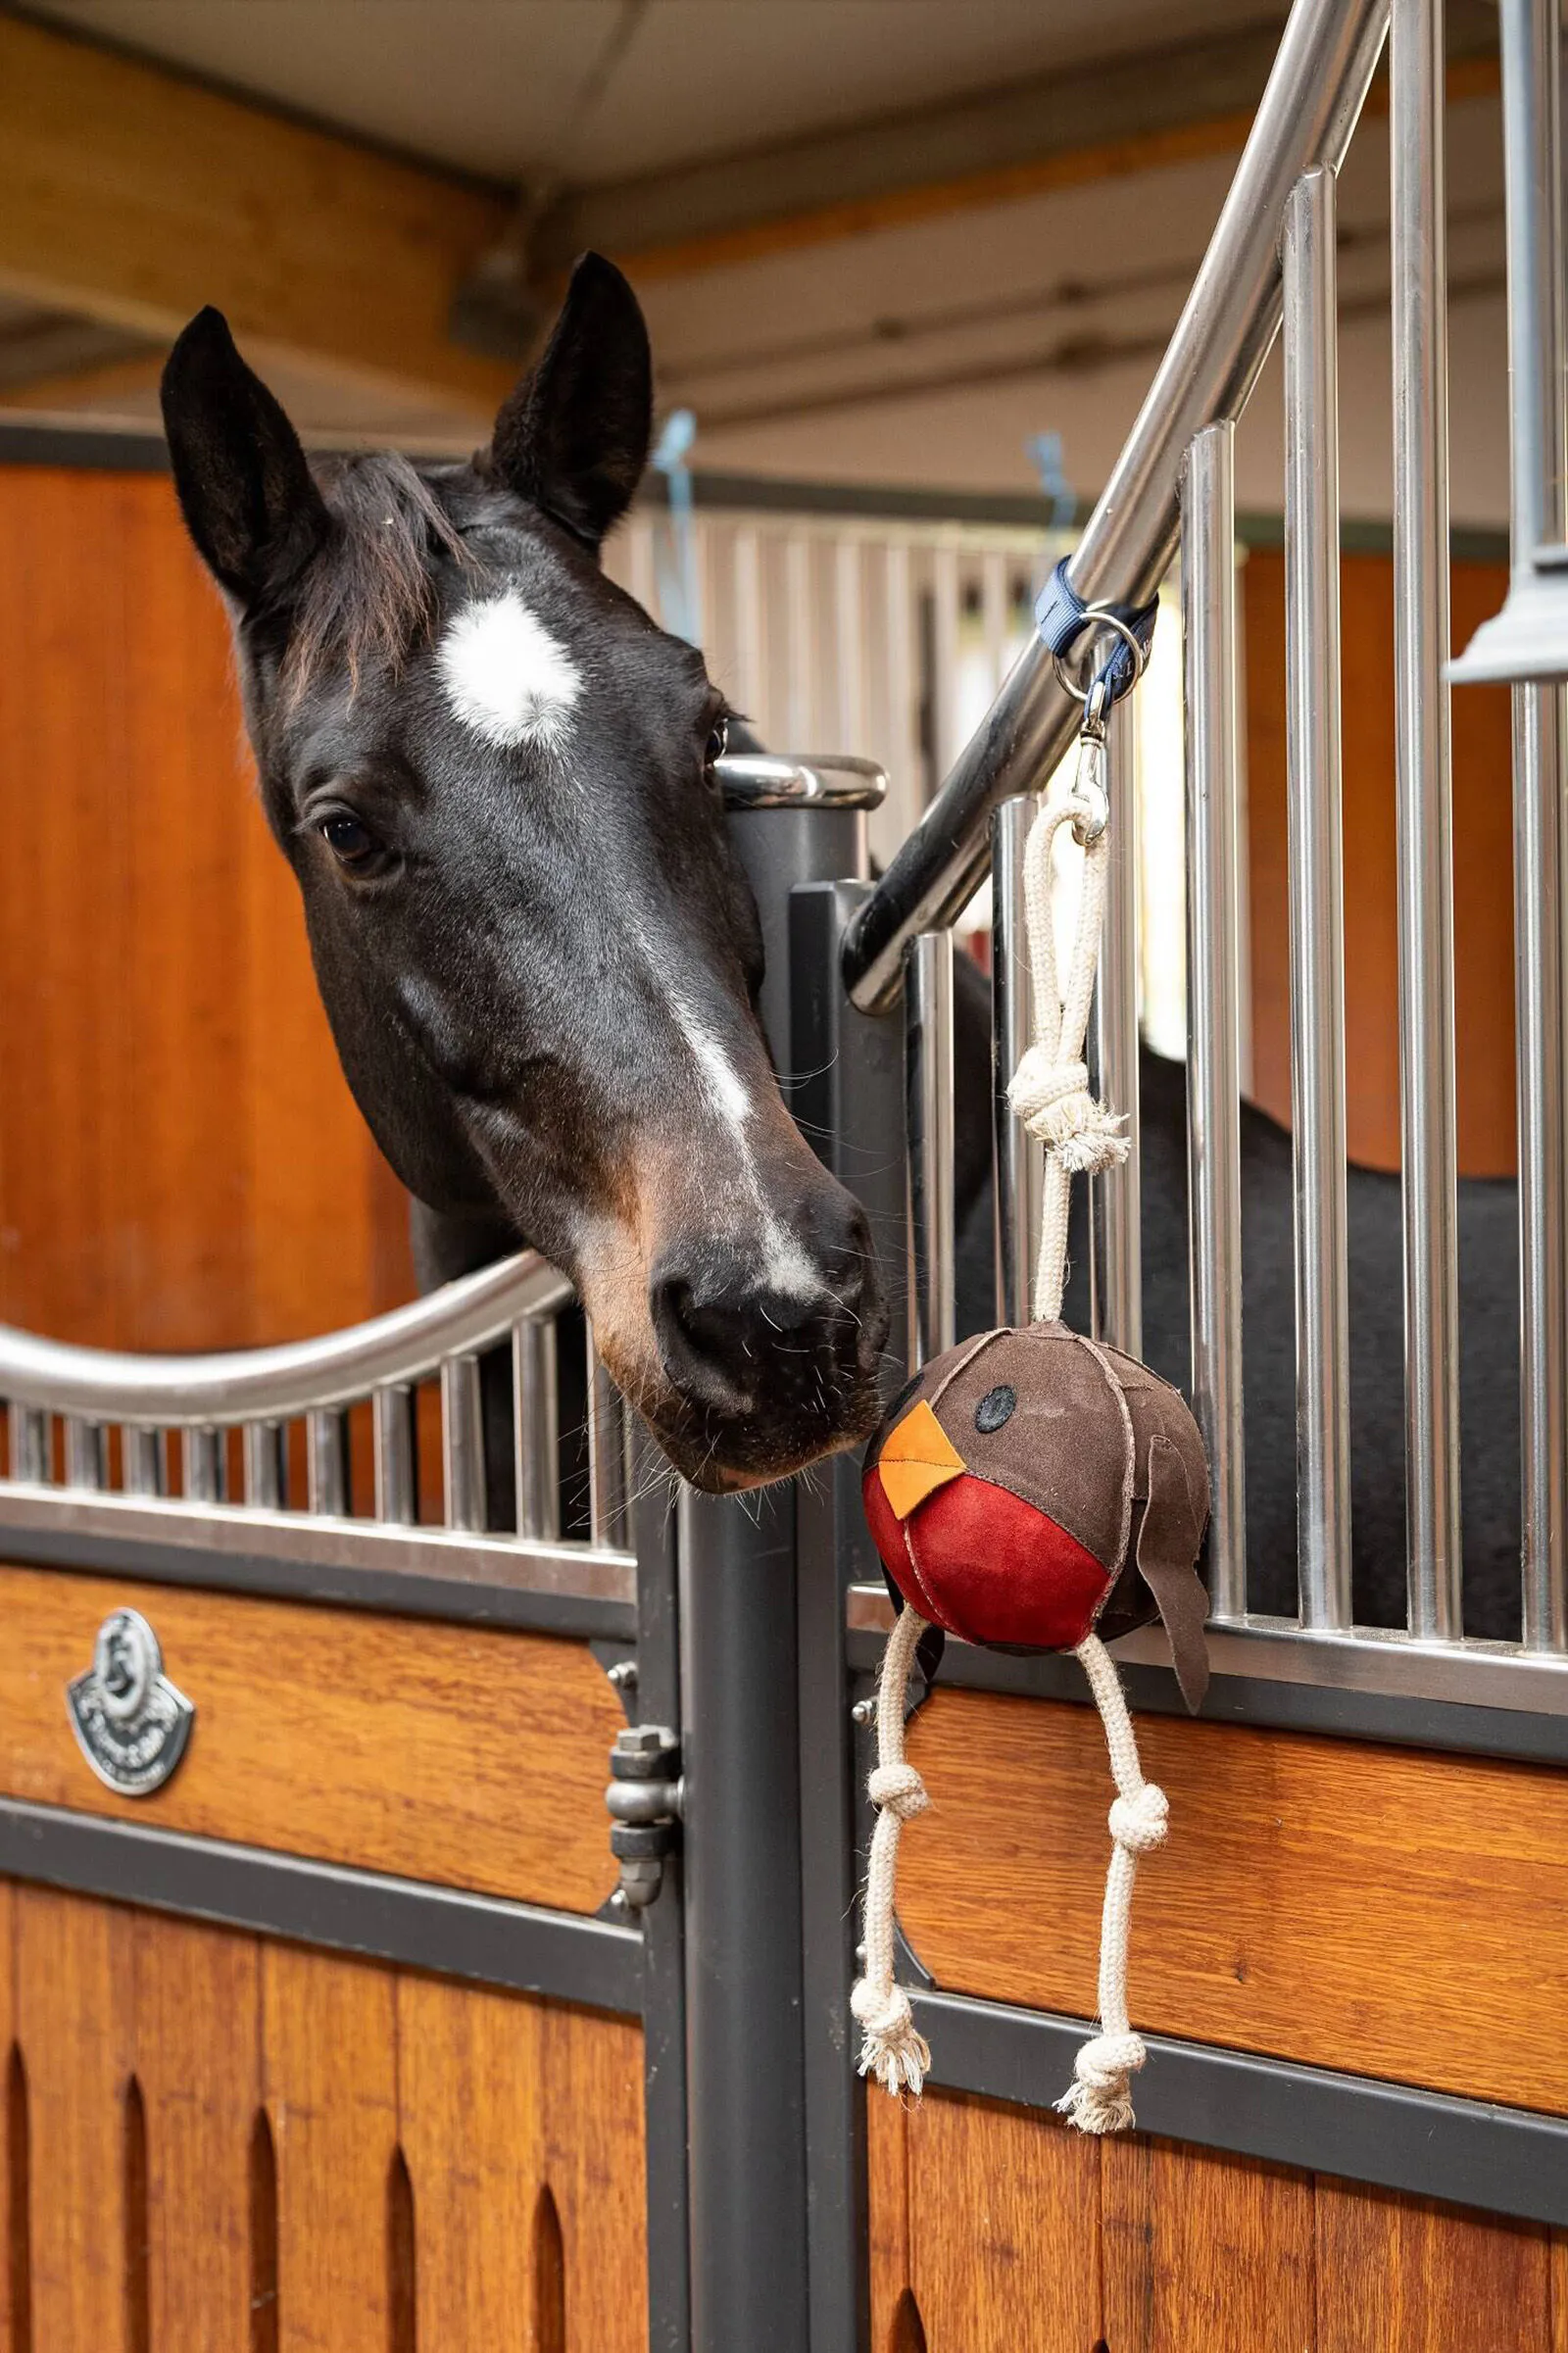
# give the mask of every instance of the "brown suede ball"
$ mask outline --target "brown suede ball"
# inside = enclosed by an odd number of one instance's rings
[[[1206,1685],[1206,1595],[1196,1569],[1210,1507],[1206,1459],[1198,1428],[1180,1394],[1135,1360],[1054,1322],[989,1332],[934,1359],[897,1402],[867,1451],[862,1490],[871,1533],[894,1584],[923,1618],[963,1640],[1007,1648],[1075,1649],[1092,1631],[1107,1639],[1161,1615],[1185,1698],[1196,1709]]]

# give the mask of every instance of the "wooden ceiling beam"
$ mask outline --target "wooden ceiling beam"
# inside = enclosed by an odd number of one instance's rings
[[[385,155],[27,21],[0,15],[0,289],[165,343],[203,303],[218,304],[248,348],[316,363],[375,385],[451,396],[487,414],[511,381],[513,367],[457,345],[448,330],[452,296],[477,258],[504,233],[512,210],[505,194]]]

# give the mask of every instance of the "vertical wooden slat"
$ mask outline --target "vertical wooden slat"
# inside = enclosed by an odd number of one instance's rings
[[[1121,2353],[1303,2353],[1314,2345],[1313,2213],[1311,2177],[1255,2162],[1141,2138],[1102,2141],[1104,2337]],[[1357,2353],[1386,2353],[1379,2339],[1369,2333],[1353,2339]]]
[[[35,2353],[131,2353],[126,2327],[123,2098],[129,2072],[125,2014],[130,1956],[127,1913],[29,1886],[17,1890],[17,2034],[26,2059],[28,2081],[32,2329]]]
[[[1549,2339],[1551,2353],[1568,2353],[1568,2230],[1557,2230],[1550,2234],[1550,2310],[1551,2326]]]
[[[564,2353],[640,2353],[648,2341],[645,2231],[646,2202],[641,2032],[634,2024],[557,2004],[546,2008],[543,2035],[545,2066],[545,2174],[559,2212],[564,2255],[565,2332]]]
[[[907,2119],[911,2287],[931,2353],[1018,2353],[1023,2313],[1040,2347],[1091,2347],[1102,2332],[1099,2233],[1101,2189],[1098,2144],[1054,2118],[960,2094],[926,2097]]]
[[[1455,2353],[1458,2347],[1486,2348],[1486,2353],[1544,2353],[1551,2343],[1551,2289],[1545,2230],[1320,2177],[1316,2190],[1317,2353]]]
[[[900,2299],[908,2285],[910,2269],[907,2142],[908,2109],[873,2083],[866,2086],[867,2163],[871,2340],[879,2353],[889,2345]]]
[[[410,1976],[397,1985],[400,2137],[414,2188],[417,2228],[418,2339],[424,2345],[527,2344],[532,2293],[531,2224],[543,2173],[543,2073],[540,2009],[530,2001]]]
[[[390,2306],[385,2220],[388,2177],[397,2141],[394,1980],[386,1970],[278,1945],[262,1948],[263,2088],[274,2135],[278,2190],[279,2353],[387,2353]],[[455,2161],[462,2162],[462,2138],[454,2143]]]
[[[148,2139],[148,2284],[152,2344],[243,2348],[250,2333],[249,2144],[261,2093],[258,2046],[260,1965],[258,1946],[250,1937],[143,1913],[127,1915],[134,1965],[133,2059],[146,2109]]]

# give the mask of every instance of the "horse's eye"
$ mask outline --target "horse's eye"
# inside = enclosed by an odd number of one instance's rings
[[[346,812],[340,811],[321,819],[318,830],[339,862],[350,871],[363,871],[374,863],[381,852],[381,846],[369,829],[361,819]]]
[[[709,736],[706,753],[706,763],[710,766],[725,756],[728,746],[729,721],[727,716],[721,716],[714,723]]]

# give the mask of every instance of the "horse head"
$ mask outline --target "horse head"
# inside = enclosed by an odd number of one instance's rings
[[[390,453],[309,461],[281,407],[241,359],[219,314],[203,311],[176,342],[164,378],[165,417],[184,519],[231,609],[246,719],[270,824],[300,884],[316,971],[347,1079],[384,1153],[416,1200],[444,1216],[499,1218],[573,1277],[611,1371],[687,1478],[715,1491],[775,1478],[869,1433],[886,1320],[862,1212],[805,1146],[783,1103],[756,1011],[762,958],[756,906],[728,839],[714,770],[729,714],[697,651],[659,628],[599,567],[600,544],[633,498],[648,455],[652,368],[643,317],[620,272],[592,255],[580,262],[543,358],[501,407],[489,446],[469,463],[417,466]]]

